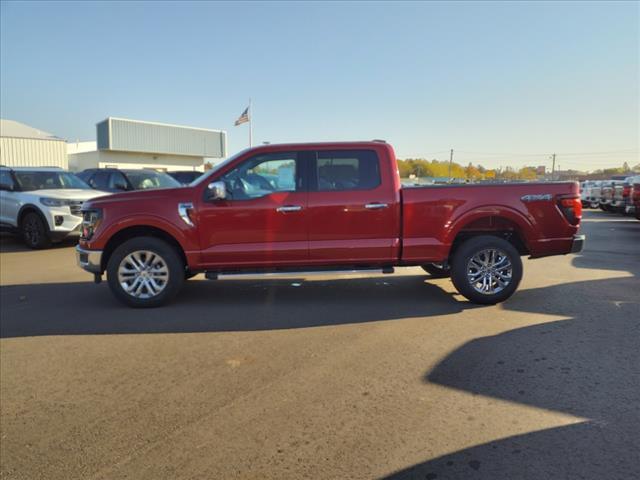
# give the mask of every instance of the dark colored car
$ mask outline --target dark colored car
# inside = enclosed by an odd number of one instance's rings
[[[170,171],[166,173],[185,186],[189,184],[201,176],[204,172],[194,171],[185,171]]]
[[[100,169],[88,169],[76,174],[93,188],[101,191],[116,192],[153,189],[162,188],[173,188],[182,186],[176,179],[164,173],[151,169],[125,169],[104,168]]]

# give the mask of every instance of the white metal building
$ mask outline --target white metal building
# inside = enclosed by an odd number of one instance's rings
[[[62,139],[51,134],[12,120],[0,119],[0,164],[13,167],[38,167],[42,166],[68,168],[66,142]]]
[[[81,142],[68,144],[69,169],[79,171],[89,168],[151,168],[169,171],[176,170],[194,170],[203,171],[205,158],[226,158],[226,132],[223,131],[109,117],[96,125],[97,135],[97,142]]]

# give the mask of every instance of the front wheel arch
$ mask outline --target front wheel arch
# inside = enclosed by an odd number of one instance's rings
[[[115,233],[108,241],[103,250],[101,262],[101,270],[105,271],[109,260],[114,251],[125,242],[133,238],[140,237],[152,237],[161,239],[174,248],[182,260],[186,270],[188,267],[188,262],[184,250],[179,242],[170,234],[159,228],[145,225],[139,226],[127,227]]]

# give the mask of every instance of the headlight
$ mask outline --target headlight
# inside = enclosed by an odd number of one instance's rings
[[[90,240],[93,236],[99,225],[102,219],[102,210],[98,209],[93,209],[89,210],[83,210],[83,217],[81,235],[81,239],[86,240]]]
[[[51,207],[57,207],[70,205],[70,201],[68,200],[59,199],[46,197],[41,197],[39,200],[43,205]]]

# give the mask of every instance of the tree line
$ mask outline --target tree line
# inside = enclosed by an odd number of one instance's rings
[[[454,162],[450,165],[448,161],[429,160],[421,159],[398,159],[398,165],[401,178],[426,177],[439,177],[463,179],[470,181],[487,180],[535,180],[537,177],[536,168],[527,166],[516,170],[510,166],[503,169],[487,169],[481,165],[474,165],[470,163],[466,166]]]

